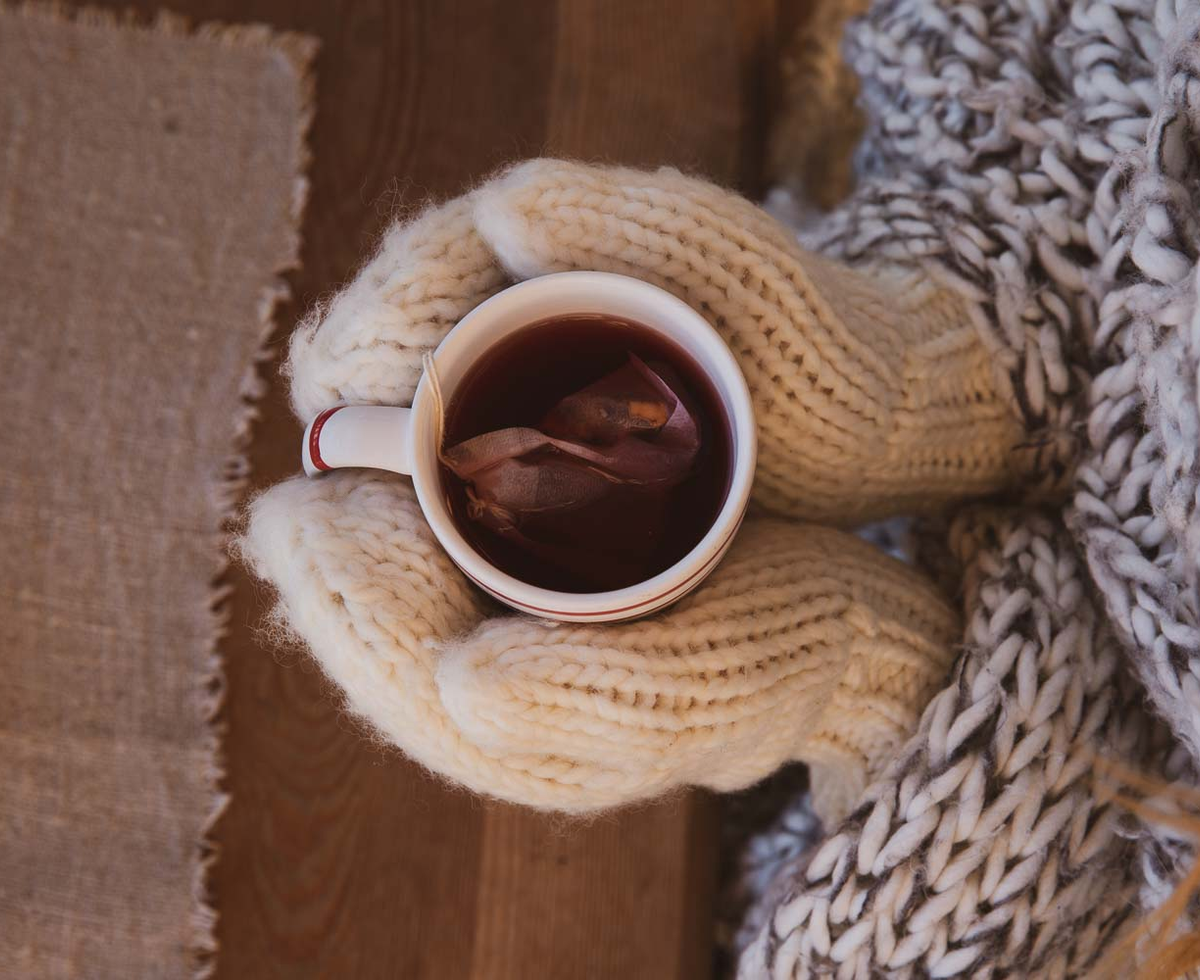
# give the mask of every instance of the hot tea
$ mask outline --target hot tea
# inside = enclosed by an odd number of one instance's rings
[[[497,568],[529,584],[561,592],[586,593],[620,589],[653,577],[682,559],[713,525],[729,489],[733,438],[719,395],[698,364],[677,345],[641,324],[610,316],[578,314],[544,320],[518,331],[486,353],[460,382],[446,412],[440,479],[456,526],[473,548]]]

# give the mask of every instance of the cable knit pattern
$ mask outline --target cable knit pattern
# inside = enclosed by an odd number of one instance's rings
[[[340,473],[318,480],[290,480],[256,498],[241,549],[259,574],[278,586],[285,623],[310,645],[355,712],[421,764],[480,792],[536,806],[573,811],[616,805],[692,783],[725,790],[749,785],[793,758],[822,762],[829,770],[817,793],[825,819],[839,819],[888,751],[904,738],[949,665],[951,644],[960,631],[954,611],[911,569],[843,531],[765,519],[749,520],[725,561],[699,590],[655,618],[606,626],[558,626],[525,617],[497,615],[442,553],[424,522],[407,479],[392,475]]]

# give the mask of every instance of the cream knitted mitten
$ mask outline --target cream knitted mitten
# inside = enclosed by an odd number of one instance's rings
[[[799,248],[793,234],[739,196],[666,168],[654,173],[535,159],[387,234],[376,255],[332,303],[313,312],[292,339],[289,364],[294,408],[303,421],[338,403],[409,404],[420,375],[421,357],[470,309],[514,279],[579,268],[615,272],[650,281],[675,294],[710,319],[737,356],[754,398],[760,443],[755,499],[777,513],[845,527],[890,514],[939,509],[952,501],[998,489],[1013,480],[1011,451],[1025,433],[999,389],[989,356],[957,298],[909,271],[845,267]]]
[[[278,587],[280,615],[345,692],[349,708],[424,766],[482,792],[535,806],[574,811],[610,806],[692,783],[726,790],[750,784],[790,759],[810,762],[817,809],[826,820],[838,820],[908,731],[949,667],[958,618],[937,591],[913,571],[845,532],[761,516],[748,520],[726,560],[699,590],[663,614],[637,623],[563,627],[499,612],[469,585],[433,540],[404,477],[361,470],[284,483],[255,500],[241,549],[258,573]],[[294,405],[302,420],[338,402],[408,404],[419,377],[420,359],[461,316],[511,279],[578,267],[621,272],[663,285],[709,317],[738,357],[754,397],[762,444],[755,501],[776,514],[840,524],[929,507],[1005,486],[1022,429],[997,391],[987,356],[955,301],[909,273],[852,271],[801,250],[787,232],[741,198],[669,170],[650,173],[535,160],[391,232],[353,283],[297,330],[289,360]]]
[[[824,813],[839,814],[864,786],[870,764],[914,728],[920,708],[943,679],[960,626],[944,600],[911,570],[853,536],[830,529],[769,519],[749,520],[723,564],[699,590],[657,617],[615,625],[557,626],[527,617],[499,614],[452,565],[427,528],[406,478],[385,474],[336,473],[320,480],[294,479],[257,498],[243,547],[258,572],[279,588],[283,615],[345,692],[353,710],[417,761],[477,791],[532,805],[574,811],[610,806],[692,783],[728,790],[752,783],[791,759],[802,758],[822,766],[814,785]]]

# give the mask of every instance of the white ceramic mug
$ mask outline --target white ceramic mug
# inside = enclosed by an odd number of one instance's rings
[[[756,430],[748,388],[736,361],[719,335],[699,314],[674,296],[646,282],[619,275],[595,272],[566,272],[527,280],[500,292],[470,312],[447,334],[432,357],[446,404],[452,403],[455,389],[475,362],[511,333],[550,317],[582,313],[601,314],[630,319],[668,338],[691,355],[717,391],[731,424],[733,469],[726,497],[716,519],[699,543],[674,565],[650,579],[622,589],[598,593],[566,593],[536,587],[502,572],[473,549],[454,525],[442,488],[436,439],[436,407],[427,376],[421,379],[410,408],[379,406],[341,406],[324,411],[308,425],[301,450],[305,472],[311,476],[339,467],[372,467],[411,475],[419,503],[436,538],[461,570],[482,589],[513,608],[542,618],[571,622],[617,621],[647,615],[684,596],[710,573],[729,546],[744,516],[755,470]]]

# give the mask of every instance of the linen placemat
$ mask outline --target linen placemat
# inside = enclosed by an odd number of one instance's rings
[[[215,647],[221,621],[222,526],[246,476],[242,444],[258,383],[254,372],[275,302],[286,293],[278,273],[297,264],[314,41],[260,27],[192,28],[172,17],[141,26],[103,14],[27,6],[0,8],[0,606],[0,976],[176,978],[211,966],[213,913],[204,898],[205,832],[221,808],[217,736],[212,721],[221,693]]]

